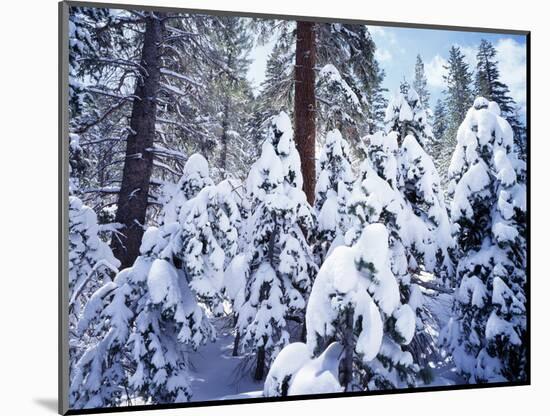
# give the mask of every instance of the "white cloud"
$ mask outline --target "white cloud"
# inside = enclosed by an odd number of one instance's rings
[[[494,45],[497,52],[498,67],[501,81],[508,86],[510,90],[510,94],[523,111],[524,110],[526,99],[526,50],[525,46],[510,38],[500,38]],[[474,73],[477,65],[477,60],[476,55],[479,48],[472,46],[454,45],[459,47],[464,55],[466,61]]]
[[[498,41],[495,46],[499,63],[498,67],[500,72],[501,80],[504,83],[510,88],[510,93],[512,97],[524,111],[526,103],[526,78],[527,74],[526,67],[526,46],[521,44],[513,39],[509,38],[498,39]]]
[[[384,62],[391,61],[392,59],[392,55],[390,51],[386,49],[378,48],[377,48],[375,52],[375,56],[378,61],[380,62]]]
[[[510,38],[500,38],[494,45],[497,52],[498,65],[501,81],[508,86],[510,90],[510,94],[522,110],[525,111],[526,99],[526,46]],[[444,68],[446,61],[441,55],[435,55],[425,66],[426,76],[430,87],[442,89],[445,87],[443,77],[446,72]],[[455,44],[463,53],[471,71],[475,73],[476,63],[477,46],[468,46]]]
[[[367,26],[367,28],[372,37],[376,46],[375,56],[380,63],[392,61],[393,57],[405,54],[406,51],[399,45],[397,33],[391,28],[386,28],[378,26]]]
[[[478,48],[475,46],[466,46],[455,44],[455,46],[459,47],[462,53],[464,54],[466,63],[467,63],[471,72],[475,72],[475,69],[477,65],[477,59],[476,54],[477,56]]]
[[[443,77],[446,73],[446,69],[444,68],[446,61],[442,56],[438,54],[425,64],[425,71],[428,85],[434,88],[443,89],[445,85]]]
[[[397,45],[397,38],[395,33],[390,29],[379,26],[368,26],[367,28],[369,32],[377,44],[379,40],[383,39],[393,45]]]

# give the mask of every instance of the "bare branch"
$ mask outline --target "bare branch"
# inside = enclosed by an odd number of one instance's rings
[[[198,82],[187,76],[170,70],[166,68],[161,68],[161,72],[162,74],[167,76],[176,78],[185,82],[189,83],[198,87],[204,88],[204,85]]]
[[[150,152],[156,155],[166,156],[185,161],[187,160],[187,156],[180,152],[162,147],[156,144],[155,144],[153,148],[147,148],[146,151]]]
[[[100,139],[93,141],[85,142],[81,142],[80,145],[82,147],[86,146],[90,146],[98,144],[105,142],[120,142],[124,141],[124,139],[118,138],[106,138],[104,139]]]
[[[131,101],[131,99],[123,98],[118,102],[113,105],[107,110],[106,110],[104,114],[99,117],[94,121],[90,122],[76,130],[75,131],[76,134],[82,134],[89,130],[92,127],[100,123],[104,120],[110,115],[114,112],[121,108],[126,103]]]

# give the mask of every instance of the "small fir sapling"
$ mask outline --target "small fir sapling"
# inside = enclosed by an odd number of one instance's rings
[[[282,112],[271,119],[268,135],[263,144],[261,156],[253,165],[247,181],[247,190],[251,210],[245,226],[248,240],[243,252],[235,258],[229,268],[236,276],[225,276],[240,282],[245,281],[244,291],[233,291],[235,298],[239,300],[237,329],[241,339],[240,349],[247,352],[253,351],[256,355],[255,379],[263,379],[265,368],[269,366],[276,355],[290,340],[288,320],[302,322],[307,298],[316,269],[313,255],[303,232],[311,229],[312,223],[310,208],[303,191],[299,156],[296,150],[290,118]]]
[[[327,133],[324,146],[319,157],[317,170],[319,173],[316,184],[316,194],[314,206],[314,212],[316,220],[314,251],[317,257],[317,263],[321,264],[333,248],[344,243],[343,238],[349,226],[349,219],[346,205],[352,190],[354,179],[351,163],[349,145],[338,130],[333,130]]]

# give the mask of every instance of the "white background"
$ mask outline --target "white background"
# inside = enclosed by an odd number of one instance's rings
[[[5,415],[20,414],[36,416],[55,413],[57,389],[57,121],[57,5],[55,0],[12,0],[1,5],[0,36],[0,157],[1,199],[0,210],[0,413]],[[532,30],[532,132],[531,136],[532,232],[532,387],[523,387],[396,395],[347,399],[332,399],[285,403],[245,405],[148,412],[147,415],[218,415],[222,411],[225,415],[334,414],[481,415],[542,414],[548,403],[550,370],[549,361],[550,268],[548,264],[548,183],[550,131],[548,127],[550,111],[548,86],[550,82],[548,10],[543,2],[491,0],[416,1],[404,0],[340,0],[336,1],[284,0],[261,2],[242,0],[166,0],[160,1],[134,0],[142,4],[346,18]]]

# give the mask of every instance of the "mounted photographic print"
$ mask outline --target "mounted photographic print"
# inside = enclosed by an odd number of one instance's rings
[[[61,2],[60,7],[60,413],[68,414],[351,396],[529,384],[529,32],[495,29],[469,28],[77,2]]]

